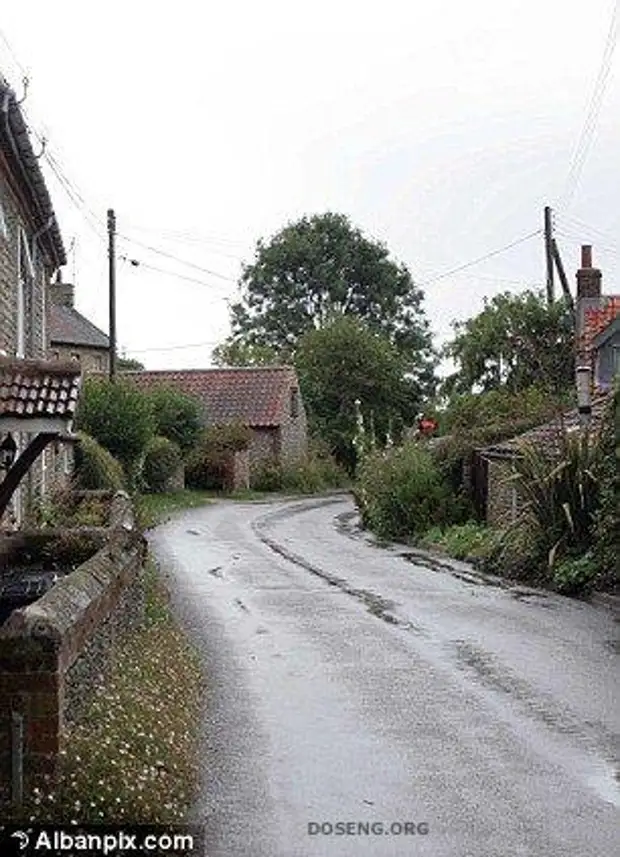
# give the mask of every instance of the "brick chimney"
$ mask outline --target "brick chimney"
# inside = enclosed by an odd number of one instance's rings
[[[70,308],[74,308],[74,285],[69,283],[64,283],[62,280],[62,275],[60,271],[58,271],[56,282],[51,284],[50,293],[51,301],[55,304],[65,306]]]
[[[581,250],[581,266],[577,272],[577,299],[586,298],[596,298],[601,296],[601,283],[602,275],[599,269],[592,267],[592,245],[582,245]]]

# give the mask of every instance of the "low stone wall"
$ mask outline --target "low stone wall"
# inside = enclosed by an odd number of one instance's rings
[[[110,522],[103,547],[89,559],[59,581],[40,599],[27,607],[15,611],[0,630],[0,805],[11,797],[12,755],[11,723],[17,718],[22,720],[24,740],[20,749],[23,759],[24,789],[29,790],[39,782],[44,774],[54,774],[64,739],[66,724],[79,718],[93,688],[100,680],[116,644],[128,630],[140,626],[144,613],[142,575],[145,547],[144,539],[134,525],[133,512],[129,498],[121,494],[113,499],[110,509]]]

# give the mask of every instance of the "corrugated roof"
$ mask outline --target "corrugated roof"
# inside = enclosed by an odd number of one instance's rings
[[[51,344],[85,346],[105,349],[109,348],[109,337],[74,308],[65,305],[52,303],[49,308],[49,336]]]
[[[46,229],[40,235],[39,240],[49,253],[55,267],[66,265],[66,256],[60,232],[51,200],[40,166],[32,146],[28,128],[14,93],[0,72],[0,145],[13,174],[31,208],[33,219],[37,229]]]
[[[123,377],[133,381],[143,389],[151,389],[159,387],[170,387],[196,397],[203,405],[206,424],[224,424],[238,421],[249,426],[278,426],[284,420],[290,400],[290,390],[299,387],[295,371],[291,366],[267,366],[196,370],[167,370],[132,372],[123,373]]]
[[[81,383],[81,374],[79,365],[74,362],[27,360],[0,356],[0,417],[7,416],[22,418],[55,417],[72,418],[76,412]]]

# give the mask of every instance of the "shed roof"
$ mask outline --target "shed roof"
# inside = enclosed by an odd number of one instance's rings
[[[511,457],[517,455],[520,449],[527,445],[536,446],[552,456],[559,453],[562,434],[563,430],[574,432],[581,430],[582,424],[578,409],[573,409],[560,415],[554,419],[514,437],[479,450],[482,455],[490,458]],[[596,432],[601,426],[605,409],[613,393],[608,390],[595,396],[592,402],[592,408],[589,426],[590,431]]]
[[[109,337],[74,308],[61,304],[51,303],[49,309],[49,336],[51,344],[68,345],[74,345],[105,349],[109,348]]]
[[[199,399],[204,409],[206,423],[212,425],[239,422],[249,426],[260,427],[279,426],[284,420],[288,411],[291,390],[299,386],[294,368],[290,366],[262,366],[254,367],[142,371],[122,373],[144,389],[167,387],[176,389]]]

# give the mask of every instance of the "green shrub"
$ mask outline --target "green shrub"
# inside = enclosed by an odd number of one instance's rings
[[[75,479],[78,487],[84,489],[103,489],[115,491],[121,490],[124,486],[124,476],[121,464],[113,457],[111,453],[97,442],[94,438],[83,432],[78,432],[78,441],[75,446]]]
[[[308,454],[298,461],[289,463],[281,463],[273,457],[264,458],[253,464],[251,471],[251,486],[253,490],[268,492],[273,491],[297,492],[310,494],[331,488],[345,487],[350,483],[346,472],[329,452],[325,443],[313,440],[310,444]]]
[[[492,546],[490,552],[482,559],[482,571],[516,580],[526,580],[543,584],[548,581],[546,569],[541,562],[541,557],[544,551],[539,534],[529,526],[522,522],[518,525],[514,525],[499,533],[496,541]]]
[[[597,586],[607,589],[612,589],[620,584],[620,401],[620,385],[617,385],[604,413],[599,440],[600,445],[601,463],[599,491],[599,506],[595,514],[594,529],[593,560],[597,569]]]
[[[452,518],[454,501],[427,449],[421,444],[410,442],[402,446],[383,453],[374,453],[363,461],[354,491],[364,524],[381,536],[391,538],[418,537],[434,525],[445,523]]]
[[[182,458],[179,446],[165,437],[155,437],[148,444],[145,452],[142,469],[142,476],[148,491],[155,493],[161,493],[165,491],[170,480],[179,470],[182,465]]]
[[[565,559],[556,565],[552,574],[552,584],[557,591],[567,595],[571,595],[581,593],[591,585],[597,573],[597,566],[593,559],[593,555],[589,552],[580,557]]]
[[[234,453],[248,448],[251,438],[251,431],[248,427],[241,424],[231,424],[221,426],[211,427],[203,431],[202,436],[187,458],[185,471],[186,483],[190,487],[205,490],[220,490],[228,487],[231,478]]]
[[[283,472],[282,467],[278,460],[272,457],[265,457],[253,463],[251,467],[250,478],[250,486],[252,490],[264,492],[275,492],[283,490]]]
[[[147,393],[153,412],[156,435],[166,438],[175,443],[184,454],[194,447],[199,440],[202,432],[201,407],[198,400],[175,389],[160,388]]]
[[[98,378],[87,378],[84,384],[77,415],[77,427],[94,438],[114,456],[122,464],[126,474],[131,477],[135,475],[137,467],[147,444],[154,435],[155,423],[149,398],[130,383],[120,380],[113,382]]]
[[[460,560],[473,559],[481,559],[490,555],[500,536],[500,532],[477,522],[469,521],[462,524],[453,525],[444,530],[435,526],[425,533],[422,541],[424,545],[432,546],[436,545],[446,552],[450,556]]]
[[[111,494],[102,496],[101,490],[90,491],[76,490],[80,487],[75,480],[70,485],[55,489],[36,502],[33,510],[37,526],[42,528],[106,526],[109,518]]]

